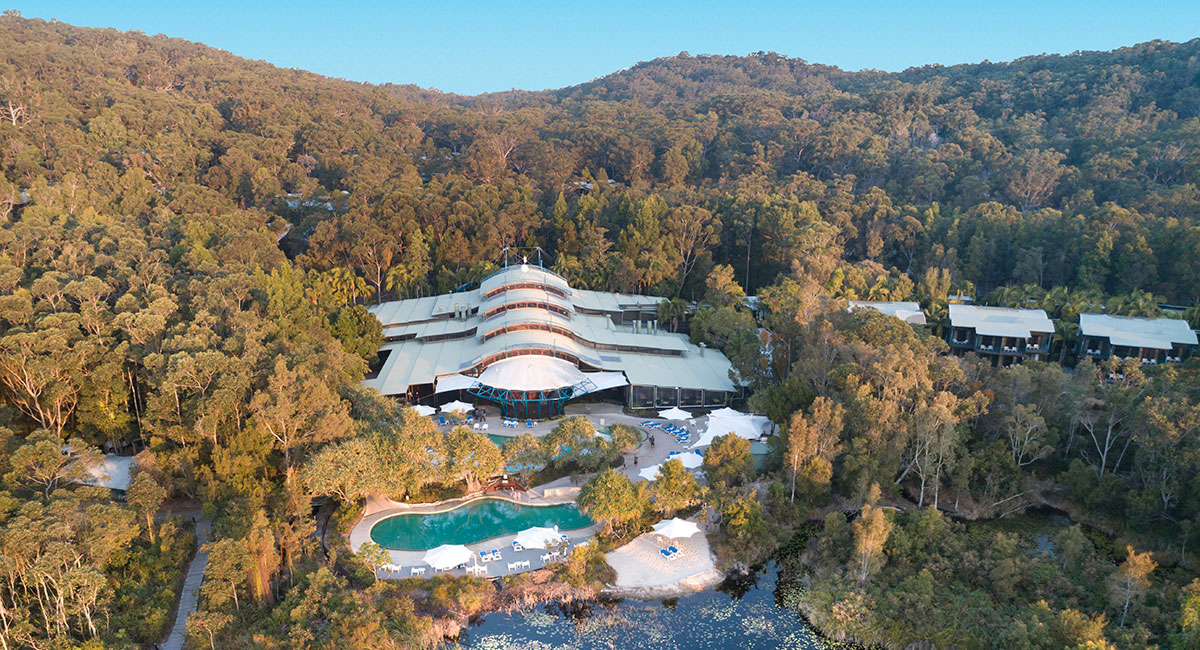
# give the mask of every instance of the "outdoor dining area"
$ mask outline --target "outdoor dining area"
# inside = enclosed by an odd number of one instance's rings
[[[588,540],[582,539],[573,543],[568,535],[559,532],[557,528],[531,527],[520,532],[511,540],[506,548],[497,548],[474,550],[465,545],[455,544],[444,544],[424,552],[420,565],[410,566],[384,562],[377,570],[377,577],[384,579],[396,579],[443,574],[464,575],[478,577],[496,577],[537,569],[564,560],[577,548],[587,545]]]
[[[416,404],[411,407],[417,414],[423,417],[432,417],[438,414],[434,422],[440,426],[452,426],[465,425],[479,431],[486,431],[490,429],[484,411],[471,404],[458,400],[454,400],[437,408],[422,404]]]

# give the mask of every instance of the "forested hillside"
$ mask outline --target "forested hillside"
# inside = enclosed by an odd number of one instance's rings
[[[984,647],[1003,628],[1012,647],[1066,647],[1087,642],[1188,647],[1200,637],[1200,586],[1193,585],[1200,462],[1200,420],[1194,369],[1098,368],[1087,360],[1070,375],[1053,363],[1006,370],[949,357],[940,338],[948,294],[968,293],[984,304],[1040,305],[1059,321],[1054,357],[1071,365],[1079,311],[1160,316],[1159,303],[1200,304],[1200,41],[1143,44],[1117,51],[885,73],[849,72],[770,54],[664,58],[561,91],[460,97],[404,86],[358,84],[270,66],[182,40],[25,19],[9,12],[0,18],[0,411],[0,647],[130,647],[159,640],[173,603],[152,580],[178,574],[188,536],[149,518],[164,499],[200,501],[214,521],[213,569],[193,638],[220,647],[410,647],[440,643],[442,615],[467,608],[450,586],[428,598],[381,584],[367,589],[314,542],[312,455],[328,442],[349,440],[385,452],[396,479],[375,478],[397,497],[459,483],[465,474],[428,466],[416,452],[442,445],[391,402],[358,388],[382,336],[365,306],[380,300],[448,291],[486,275],[505,247],[542,247],[552,268],[580,287],[642,292],[704,303],[694,315],[678,302],[663,304],[663,320],[685,320],[692,337],[724,350],[785,436],[761,491],[729,480],[720,502],[755,509],[729,539],[763,549],[821,507],[868,502],[860,521],[883,521],[870,504],[883,497],[978,520],[1050,500],[1112,536],[1106,543],[1068,538],[1076,555],[1045,567],[1004,536],[981,542],[924,509],[903,515],[886,570],[876,554],[848,557],[852,525],[831,516],[805,562],[815,577],[797,604],[830,631],[894,646],[940,638],[949,647]],[[79,472],[60,450],[146,443],[141,488],[124,506],[73,482]],[[843,309],[845,298],[920,300],[935,335]],[[973,599],[940,601],[927,621],[893,624],[918,601],[903,599],[942,583]],[[1128,597],[1113,602],[1102,585],[1119,569],[1135,572],[1123,585]],[[1127,542],[1154,554],[1161,569],[1150,584]],[[970,620],[949,615],[965,602],[999,613]],[[758,323],[738,298],[758,294],[764,310]],[[772,356],[763,356],[756,325],[773,331]],[[952,559],[987,546],[966,568]]]

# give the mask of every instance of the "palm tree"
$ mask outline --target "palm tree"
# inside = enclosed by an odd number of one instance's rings
[[[1129,295],[1113,297],[1108,303],[1108,313],[1131,316],[1150,317],[1159,317],[1163,314],[1159,304],[1163,301],[1158,297],[1148,292],[1135,289]]]
[[[1200,303],[1197,304],[1185,311],[1183,315],[1184,318],[1193,328],[1197,328],[1200,321]]]
[[[660,323],[665,323],[670,320],[672,332],[677,332],[678,328],[679,322],[687,313],[687,303],[681,299],[677,298],[665,299],[659,303],[657,310],[657,317]]]
[[[402,264],[398,264],[389,269],[386,275],[386,288],[394,293],[398,298],[402,297],[407,297],[413,282],[413,278],[407,265]]]
[[[985,302],[991,305],[1003,307],[1019,307],[1023,305],[1024,301],[1024,293],[1021,288],[1010,285],[1005,285],[995,289],[988,294]]]

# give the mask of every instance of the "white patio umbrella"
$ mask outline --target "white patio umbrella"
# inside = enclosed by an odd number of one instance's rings
[[[543,527],[532,527],[519,532],[513,541],[527,549],[539,549],[546,548],[548,544],[561,542],[561,534],[555,529]]]
[[[652,527],[655,533],[662,536],[670,538],[688,538],[700,532],[698,525],[696,523],[678,518],[660,521]]]
[[[658,416],[665,419],[682,421],[692,418],[692,414],[685,410],[675,407],[671,407],[671,408],[658,412]]]
[[[441,413],[449,413],[457,411],[465,412],[474,409],[473,405],[457,400],[456,400],[443,404],[440,408]]]
[[[655,480],[659,470],[661,468],[661,464],[645,467],[639,471],[639,475],[646,480]]]
[[[437,412],[436,408],[426,405],[421,404],[417,404],[412,407],[415,412],[419,415],[425,417]]]
[[[435,569],[448,569],[466,563],[474,558],[474,553],[464,545],[458,545],[445,544],[429,550],[423,555],[423,561]]]
[[[709,415],[710,418],[737,417],[744,415],[743,413],[734,409],[726,407],[722,407],[722,408],[712,412]]]

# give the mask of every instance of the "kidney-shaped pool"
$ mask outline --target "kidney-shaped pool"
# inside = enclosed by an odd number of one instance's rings
[[[380,520],[370,530],[371,540],[385,548],[399,550],[428,550],[443,544],[470,544],[501,536],[514,534],[534,526],[555,527],[565,531],[583,528],[592,525],[593,521],[571,504],[541,506],[521,505],[502,499],[489,498],[474,501],[445,512],[432,514],[400,514]]]

